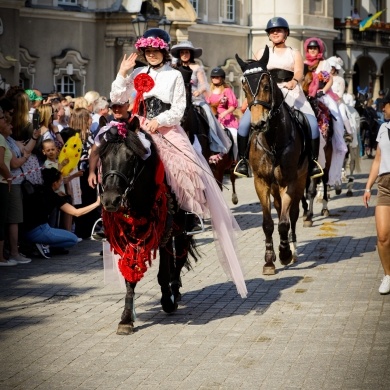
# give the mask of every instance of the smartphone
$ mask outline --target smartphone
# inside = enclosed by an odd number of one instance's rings
[[[39,113],[34,113],[33,116],[33,130],[35,130],[39,129],[40,121]]]

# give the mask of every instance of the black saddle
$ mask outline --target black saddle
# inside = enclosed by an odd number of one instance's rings
[[[311,142],[310,144],[311,136],[311,130],[310,125],[307,118],[305,114],[304,114],[299,110],[293,107],[290,107],[286,102],[285,104],[288,108],[289,112],[293,121],[296,123],[298,131],[301,133],[302,137],[301,136],[302,144],[302,153],[300,158],[301,162],[305,156],[310,156],[310,152]]]

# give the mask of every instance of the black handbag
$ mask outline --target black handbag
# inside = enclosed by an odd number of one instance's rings
[[[21,184],[22,195],[25,196],[30,196],[35,193],[35,185],[29,181],[25,176]],[[20,167],[20,169],[21,170],[23,174],[24,172],[22,167]]]
[[[35,193],[35,185],[25,178],[21,184],[21,188],[23,196],[30,196]]]

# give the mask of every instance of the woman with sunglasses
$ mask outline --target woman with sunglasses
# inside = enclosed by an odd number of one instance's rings
[[[318,161],[320,149],[320,135],[317,120],[312,108],[305,96],[301,87],[301,82],[303,79],[303,57],[299,51],[285,44],[290,32],[289,23],[283,17],[274,17],[268,21],[267,25],[265,30],[271,43],[267,68],[283,93],[286,102],[290,107],[294,107],[303,113],[306,117],[310,125],[310,131],[306,135],[309,139],[307,144],[310,149],[309,156],[309,177],[314,178],[321,177],[324,173]],[[237,165],[235,170],[236,176],[247,176],[248,167],[247,169],[246,152],[249,132],[250,118],[250,112],[247,110],[240,122],[240,126],[238,132],[238,146],[241,159]],[[260,49],[255,56],[254,60],[259,60],[263,56],[264,49]]]

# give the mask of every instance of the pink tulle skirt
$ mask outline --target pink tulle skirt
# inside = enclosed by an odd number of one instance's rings
[[[181,208],[199,215],[203,218],[211,217],[215,245],[219,260],[224,271],[234,282],[241,297],[247,297],[247,290],[237,248],[236,235],[241,230],[226,203],[209,167],[207,162],[201,154],[196,152],[183,129],[179,126],[159,128],[157,133],[151,133],[165,168],[167,181],[175,195]]]

